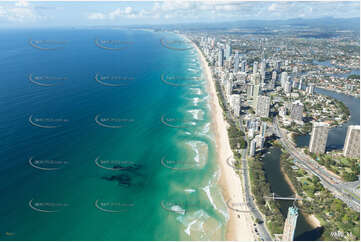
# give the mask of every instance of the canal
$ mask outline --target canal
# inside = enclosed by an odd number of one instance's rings
[[[264,168],[266,173],[266,177],[271,186],[271,190],[278,195],[285,197],[290,197],[295,195],[286,181],[282,173],[281,174],[280,161],[281,149],[277,147],[271,147],[266,154],[262,159],[264,162]],[[321,235],[320,231],[312,228],[306,221],[305,217],[300,213],[298,217],[294,240],[311,241],[317,240]],[[285,218],[287,217],[288,209],[293,203],[293,201],[282,200],[278,200],[280,204],[280,209],[283,216]]]

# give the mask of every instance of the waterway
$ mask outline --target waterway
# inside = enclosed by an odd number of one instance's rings
[[[351,116],[349,121],[340,126],[330,129],[327,144],[327,149],[342,149],[348,126],[351,125],[360,125],[360,99],[358,98],[322,89],[316,88],[317,93],[329,96],[341,101],[349,108]],[[292,196],[293,193],[290,187],[287,183],[280,169],[280,158],[281,152],[280,148],[272,147],[263,159],[264,161],[264,167],[267,175],[267,179],[271,186],[272,191],[281,196]],[[295,234],[295,240],[306,240],[311,241],[319,239],[321,235],[319,230],[312,228],[310,224],[307,223],[304,216],[300,213],[297,223]],[[308,146],[310,135],[305,135],[303,136],[297,136],[295,142],[299,147]],[[286,219],[288,207],[292,205],[292,201],[280,201],[281,208],[281,212]]]
[[[273,147],[269,149],[269,152],[263,158],[264,163],[264,167],[266,174],[267,179],[271,186],[271,190],[278,195],[285,197],[295,196],[294,195],[290,187],[286,181],[281,171],[280,165],[280,161],[281,149],[277,147]],[[312,228],[310,224],[307,223],[305,218],[300,212],[299,214],[294,239],[296,240],[309,241],[313,241],[318,239],[321,235],[318,231]],[[281,212],[285,219],[286,219],[289,207],[292,206],[293,201],[279,200]]]
[[[336,99],[342,102],[349,108],[351,117],[347,122],[340,126],[332,128],[329,131],[327,143],[327,150],[339,149],[343,149],[344,141],[346,136],[348,125],[360,125],[360,98],[358,98],[340,93],[335,92],[323,89],[315,88],[316,93],[328,96]],[[310,136],[308,133],[307,135],[297,136],[295,138],[295,142],[298,147],[303,147],[309,145]]]

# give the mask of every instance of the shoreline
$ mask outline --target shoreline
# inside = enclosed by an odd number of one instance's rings
[[[223,116],[223,111],[219,104],[218,98],[215,87],[215,83],[213,79],[211,71],[205,58],[199,48],[194,42],[191,41],[200,58],[203,72],[207,82],[207,90],[209,94],[209,103],[211,107],[211,117],[212,115],[211,127],[215,135],[216,143],[217,160],[221,174],[219,184],[225,201],[232,199],[233,202],[241,202],[245,201],[245,198],[241,191],[242,187],[241,180],[237,173],[233,169],[232,167],[228,166],[226,161],[233,153],[230,147],[227,129],[228,125]],[[251,241],[255,239],[250,228],[252,225],[248,222],[246,215],[243,213],[238,213],[228,208],[229,218],[226,229],[226,240],[233,241]],[[185,35],[181,36],[189,40]]]
[[[304,217],[307,223],[314,229],[319,228],[317,227],[322,227],[319,220],[318,220],[314,214],[305,214],[304,212],[300,211]],[[288,176],[289,175],[285,172],[283,167],[281,166],[280,165],[281,171],[281,172],[283,176],[284,177],[286,182],[289,186],[293,193],[297,196],[299,196],[295,187],[294,186],[294,185]]]
[[[334,92],[338,94],[342,94],[346,96],[348,96],[356,98],[360,98],[360,97],[359,93],[357,96],[355,93],[355,95],[342,92],[343,91],[339,91],[336,89],[329,88],[318,86],[316,87],[318,88],[329,91]]]

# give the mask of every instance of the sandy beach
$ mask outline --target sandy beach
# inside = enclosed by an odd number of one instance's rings
[[[227,130],[228,125],[223,116],[223,111],[219,103],[214,81],[212,77],[211,71],[205,58],[197,46],[193,43],[194,47],[197,51],[200,57],[204,74],[207,80],[207,87],[210,99],[209,100],[211,106],[212,122],[212,128],[214,132],[216,140],[217,161],[221,170],[220,185],[225,201],[231,199],[232,203],[244,203],[245,198],[242,192],[242,186],[240,178],[235,172],[232,167],[228,166],[226,160],[233,155],[230,147]],[[228,209],[229,216],[230,216],[227,227],[226,239],[233,241],[252,241],[254,239],[249,218],[247,220],[247,215],[244,213],[240,213],[230,209]]]

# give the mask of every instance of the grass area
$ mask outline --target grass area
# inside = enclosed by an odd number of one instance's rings
[[[308,153],[310,152],[306,151],[310,156],[320,164],[324,166],[331,171],[340,176],[346,181],[349,182],[353,181],[357,181],[360,174],[360,159],[354,159],[345,157],[341,155],[335,155],[334,153],[326,154],[319,154],[319,155]]]
[[[341,200],[337,198],[322,186],[319,179],[315,176],[309,174],[303,169],[294,170],[291,168],[294,164],[288,153],[283,153],[281,156],[281,165],[295,187],[298,194],[304,198],[304,201],[298,203],[298,207],[306,214],[313,214],[320,220],[321,224],[324,228],[324,231],[321,237],[321,240],[360,240],[360,214],[352,210]],[[334,233],[339,231],[343,236],[336,237]]]

